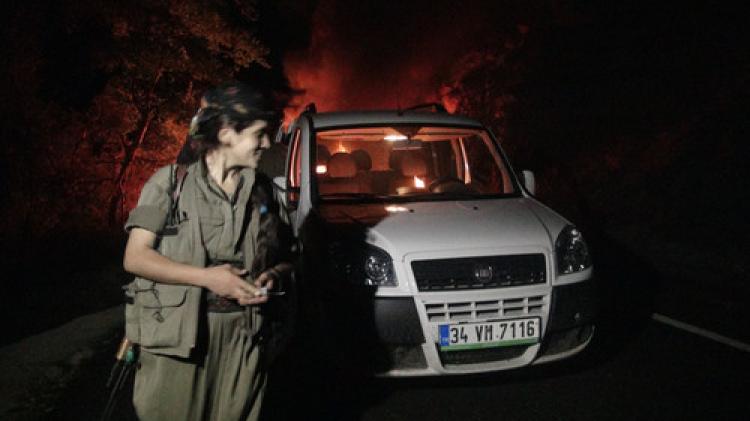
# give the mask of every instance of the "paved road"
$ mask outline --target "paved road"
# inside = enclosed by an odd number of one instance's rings
[[[356,380],[333,367],[320,371],[307,360],[288,361],[289,373],[273,386],[268,405],[270,419],[453,420],[529,420],[736,419],[745,419],[750,411],[750,354],[649,319],[636,324],[604,325],[589,351],[572,361],[510,372],[467,377],[375,380],[371,381]],[[115,339],[114,334],[112,341],[104,345],[86,367],[82,376],[72,384],[47,419],[97,419],[105,397],[102,386],[107,374]],[[132,408],[125,399],[120,405],[114,419],[123,420],[133,419]],[[627,336],[615,336],[619,328],[633,329]]]
[[[653,322],[649,324],[617,354],[598,361],[590,355],[567,366],[547,367],[525,375],[520,374],[488,376],[478,379],[439,382],[433,381],[396,384],[389,395],[365,412],[363,420],[393,420],[414,419],[447,420],[536,419],[540,420],[667,419],[746,419],[750,405],[747,399],[750,355]]]

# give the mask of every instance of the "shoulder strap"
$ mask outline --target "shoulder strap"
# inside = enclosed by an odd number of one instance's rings
[[[256,206],[252,206],[252,214],[249,226],[250,234],[250,238],[253,254],[253,256],[257,256],[258,252],[258,237],[260,229],[260,220],[261,214],[260,209]]]
[[[187,165],[183,164],[176,164],[171,167],[174,172],[173,184],[171,190],[171,201],[170,212],[168,216],[168,225],[174,225],[177,221],[177,208],[184,181],[188,173]]]
[[[175,203],[176,204],[179,198],[185,178],[187,174],[187,166],[184,164],[176,164],[175,175],[175,182],[172,193],[172,199],[173,207]]]

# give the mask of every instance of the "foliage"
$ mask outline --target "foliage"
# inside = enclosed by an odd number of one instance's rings
[[[8,65],[4,70],[2,111],[13,111],[14,121],[2,128],[4,144],[0,158],[0,186],[10,194],[1,208],[4,214],[1,231],[38,238],[53,230],[72,228],[117,230],[129,208],[134,205],[140,187],[155,168],[173,160],[185,138],[187,122],[197,106],[200,93],[207,87],[236,76],[240,72],[254,66],[267,67],[267,49],[254,33],[258,19],[255,2],[193,0],[65,1],[21,5],[11,10],[3,31],[3,47]]]
[[[516,101],[517,87],[524,75],[523,47],[528,29],[527,25],[519,24],[501,28],[503,41],[469,51],[456,64],[449,79],[441,88],[442,100],[449,110],[474,117],[492,129],[495,135],[504,139],[508,125],[507,114]],[[505,147],[513,150],[513,144]]]

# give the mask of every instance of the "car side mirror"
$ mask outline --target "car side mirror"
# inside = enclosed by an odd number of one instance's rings
[[[288,186],[287,178],[283,176],[279,176],[273,178],[274,189],[277,198],[284,208],[290,210],[294,210],[298,207],[299,193],[300,189]]]
[[[535,176],[533,172],[529,170],[523,170],[522,173],[523,184],[526,189],[531,195],[535,195]]]

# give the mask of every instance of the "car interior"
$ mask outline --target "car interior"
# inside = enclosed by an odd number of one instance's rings
[[[508,174],[498,155],[489,150],[488,140],[466,129],[410,127],[408,136],[391,127],[367,127],[362,128],[322,131],[317,134],[316,172],[319,192],[322,196],[354,194],[371,194],[379,196],[399,196],[435,193],[473,193],[486,194],[509,193],[513,188]]]

